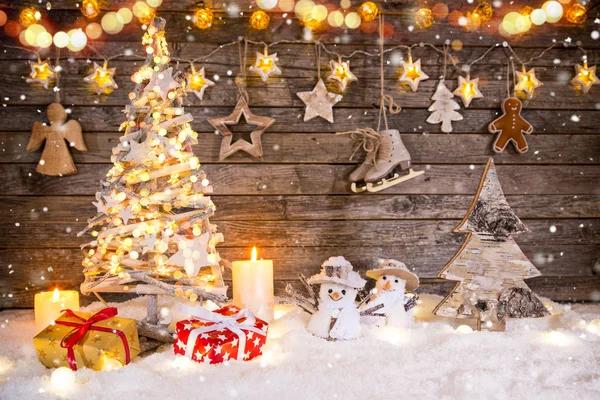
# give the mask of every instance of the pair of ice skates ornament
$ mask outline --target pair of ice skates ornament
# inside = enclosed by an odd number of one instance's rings
[[[374,192],[378,192],[424,174],[424,171],[416,171],[412,170],[411,156],[403,143],[398,130],[394,129],[387,129],[380,132],[381,137],[377,148],[367,152],[366,160],[350,174],[349,179],[351,182],[351,189],[353,193]]]

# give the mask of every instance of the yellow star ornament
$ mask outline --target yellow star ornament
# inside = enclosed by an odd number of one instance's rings
[[[599,80],[596,74],[596,65],[589,68],[586,61],[584,61],[584,65],[576,64],[575,69],[576,75],[570,82],[574,84],[580,86],[584,93],[588,92],[592,86],[599,83]]]
[[[414,93],[418,90],[418,86],[420,82],[429,78],[429,76],[422,71],[420,59],[413,63],[412,59],[410,56],[408,62],[402,60],[402,66],[403,72],[399,79],[400,82],[404,82],[408,83]]]
[[[278,60],[276,52],[270,55],[265,51],[264,54],[257,52],[256,55],[256,62],[249,69],[254,72],[258,73],[260,75],[263,82],[266,82],[270,75],[280,75],[282,70],[275,64]]]
[[[27,83],[40,83],[45,89],[49,89],[50,81],[55,78],[55,71],[51,65],[49,60],[44,61],[38,60],[37,62],[33,61],[29,61],[31,71],[29,76],[26,80]]]
[[[528,71],[527,72],[523,66],[522,72],[516,71],[517,78],[517,82],[515,86],[515,92],[522,91],[526,94],[528,99],[532,99],[536,88],[540,87],[544,84],[538,80],[535,74],[535,69],[533,68]]]
[[[469,75],[465,78],[459,75],[459,80],[457,89],[455,89],[453,93],[462,99],[465,108],[468,107],[471,101],[476,98],[482,98],[484,97],[478,88],[479,78],[471,80]]]
[[[187,76],[187,83],[186,92],[192,92],[201,100],[203,100],[203,96],[206,89],[215,85],[215,83],[205,77],[205,69],[202,67],[198,73],[192,66],[192,73]]]
[[[357,81],[357,77],[350,71],[350,60],[344,62],[340,61],[331,60],[330,63],[331,74],[328,77],[328,79],[337,81],[339,83],[341,91],[345,91],[348,84],[353,81]]]
[[[114,80],[114,76],[117,68],[107,68],[106,64],[102,67],[94,62],[94,69],[92,73],[84,78],[84,82],[93,84],[98,95],[108,90],[112,89],[116,89],[119,87]]]

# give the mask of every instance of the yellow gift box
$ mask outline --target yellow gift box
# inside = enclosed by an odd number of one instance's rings
[[[67,310],[52,324],[47,327],[34,337],[34,343],[39,359],[48,368],[69,367],[74,370],[81,366],[97,370],[103,370],[126,364],[140,353],[139,339],[135,320],[117,317],[117,308],[106,308],[95,314]]]

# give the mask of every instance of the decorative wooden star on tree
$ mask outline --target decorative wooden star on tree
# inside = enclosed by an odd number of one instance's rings
[[[323,118],[332,124],[334,122],[332,109],[335,104],[342,100],[343,96],[333,93],[329,93],[322,79],[320,79],[312,91],[297,93],[297,96],[305,103],[306,107],[304,118],[304,122],[312,119],[318,116]]]
[[[173,67],[169,67],[169,68],[161,72],[153,72],[151,79],[147,86],[145,87],[144,91],[153,91],[160,95],[162,99],[166,99],[169,91],[177,88],[181,85],[172,77]]]
[[[401,61],[402,65],[403,72],[399,79],[400,82],[405,82],[409,84],[413,92],[417,92],[419,83],[424,80],[429,79],[429,76],[422,71],[420,59],[413,63],[412,59],[413,58],[409,57],[409,61]]]
[[[215,83],[205,77],[205,69],[202,67],[198,73],[192,66],[192,73],[187,76],[187,85],[186,92],[192,92],[201,100],[203,100],[203,96],[206,89],[215,85]]]
[[[470,102],[474,99],[484,97],[478,88],[479,78],[471,80],[469,75],[465,78],[459,75],[458,87],[452,92],[461,98],[463,102],[465,108],[469,106]]]
[[[207,249],[209,238],[209,233],[207,232],[199,236],[189,239],[184,236],[175,235],[175,240],[178,246],[178,251],[167,260],[167,265],[174,265],[183,267],[189,277],[197,276],[202,266],[208,266],[212,264],[209,259],[209,255]]]
[[[330,63],[331,74],[329,75],[327,79],[334,80],[338,82],[342,91],[345,91],[348,84],[353,81],[357,81],[357,77],[350,71],[350,60],[344,62],[340,61],[331,60]]]
[[[588,61],[584,61],[584,65],[576,64],[575,67],[575,71],[576,75],[570,82],[574,84],[580,86],[584,93],[588,92],[592,86],[599,83],[599,80],[596,74],[596,66],[588,67],[587,62]]]
[[[536,88],[540,87],[544,84],[538,80],[535,74],[535,68],[532,68],[527,72],[524,66],[522,71],[516,71],[517,78],[517,82],[515,86],[515,91],[523,91],[526,95],[528,99],[532,99]]]
[[[281,69],[275,64],[278,60],[276,52],[270,55],[265,51],[264,54],[257,52],[256,55],[256,60],[254,65],[250,66],[250,70],[259,74],[263,82],[266,82],[270,75],[277,75],[281,74]]]
[[[97,94],[101,94],[103,92],[108,89],[116,89],[119,87],[114,80],[114,76],[117,68],[107,68],[106,63],[103,68],[94,62],[94,69],[93,73],[89,75],[84,78],[84,82],[94,84]]]
[[[263,152],[262,148],[261,137],[265,130],[275,122],[274,118],[256,115],[251,112],[247,103],[244,97],[240,96],[233,113],[229,116],[209,118],[206,120],[223,135],[220,152],[220,160],[223,160],[238,151],[243,151],[257,158],[262,159]],[[247,124],[256,125],[256,129],[253,130],[250,135],[252,143],[247,142],[246,140],[240,139],[232,144],[233,135],[227,125],[238,125],[243,114]]]
[[[40,83],[45,89],[49,89],[50,81],[55,78],[55,70],[51,65],[49,60],[43,61],[37,60],[39,61],[29,61],[31,71],[29,76],[26,80],[27,83]]]

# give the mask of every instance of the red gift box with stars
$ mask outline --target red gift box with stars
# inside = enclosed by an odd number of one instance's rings
[[[266,341],[268,323],[254,316],[249,309],[241,309],[231,304],[213,312],[196,307],[197,312],[190,313],[199,318],[183,320],[176,324],[176,337],[174,345],[174,353],[186,356],[194,361],[215,364],[230,360],[241,360],[245,361],[254,359],[262,354],[262,349]]]

